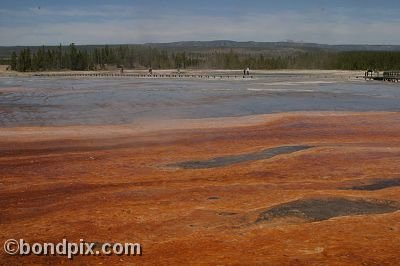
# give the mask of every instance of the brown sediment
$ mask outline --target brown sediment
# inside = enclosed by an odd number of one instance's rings
[[[249,117],[236,122],[232,119],[193,120],[139,127],[131,125],[118,126],[24,128],[8,128],[0,131],[0,242],[12,238],[22,238],[29,242],[58,242],[65,238],[70,242],[83,240],[97,243],[138,242],[142,244],[144,254],[139,257],[101,256],[97,257],[79,256],[74,258],[74,262],[81,265],[154,264],[225,264],[318,265],[322,264],[351,265],[359,264],[394,265],[399,264],[400,237],[399,186],[391,186],[386,189],[342,189],[371,185],[382,179],[394,180],[400,174],[400,113],[326,113],[302,113]],[[268,158],[259,158],[221,167],[200,169],[172,169],[164,166],[189,161],[204,161],[260,151],[276,147],[304,145],[313,148]],[[67,258],[58,256],[10,256],[0,253],[0,263],[6,265],[35,264],[68,264]]]

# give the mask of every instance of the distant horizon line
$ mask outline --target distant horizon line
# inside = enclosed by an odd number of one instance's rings
[[[0,47],[29,47],[52,46],[59,46],[60,44],[63,46],[67,46],[71,44],[74,44],[78,46],[85,46],[108,45],[144,45],[165,44],[188,43],[197,43],[195,42],[202,43],[222,42],[241,43],[260,43],[271,44],[276,43],[299,44],[317,45],[330,46],[400,46],[400,44],[377,44],[357,43],[351,44],[353,43],[348,43],[334,44],[313,42],[299,41],[292,41],[288,40],[282,41],[258,41],[250,40],[246,41],[224,40],[223,39],[219,40],[188,40],[165,42],[154,42],[132,43],[98,43],[80,44],[75,42],[52,44],[37,44],[19,45],[21,44],[15,45],[0,45]]]

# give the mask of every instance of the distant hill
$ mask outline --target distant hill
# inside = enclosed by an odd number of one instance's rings
[[[121,44],[121,45],[136,46],[147,46],[167,50],[173,52],[180,52],[184,51],[197,52],[206,52],[215,50],[222,51],[228,51],[232,49],[239,52],[249,53],[280,54],[289,54],[297,52],[323,51],[332,52],[357,51],[400,51],[400,45],[332,45],[312,43],[292,42],[253,42],[255,41],[240,42],[228,40],[216,40],[214,41],[185,41],[165,43],[128,44]],[[0,58],[9,58],[14,50],[18,53],[18,52],[27,47],[31,48],[32,51],[35,51],[41,46],[0,46]],[[94,50],[92,49],[104,47],[103,43],[98,45],[77,45],[78,49]],[[108,45],[114,47],[121,46],[119,44]],[[48,47],[56,47],[54,46],[45,46]]]
[[[214,41],[186,41],[166,43],[146,43],[145,45],[162,48],[181,48],[185,49],[208,48],[237,48],[260,49],[287,49],[289,48],[310,50],[311,49],[327,50],[336,51],[400,51],[400,45],[332,45],[312,43],[292,42],[257,42],[251,41],[243,42],[239,42],[227,40],[216,40]]]

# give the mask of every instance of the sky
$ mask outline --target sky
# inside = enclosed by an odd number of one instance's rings
[[[105,1],[101,0],[70,0],[66,1],[46,0],[0,0],[0,46],[27,45],[51,45],[75,43],[80,44],[120,44],[158,42],[224,40],[247,41],[263,41],[267,42],[284,41],[308,42],[330,44],[400,44],[400,0],[387,0],[383,2],[375,0],[318,0],[199,0],[195,1],[171,0],[130,0]]]

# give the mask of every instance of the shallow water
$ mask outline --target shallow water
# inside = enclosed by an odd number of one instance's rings
[[[61,125],[114,124],[132,123],[143,120],[161,119],[197,118],[236,116],[294,111],[400,111],[400,86],[388,83],[368,82],[333,81],[329,79],[316,80],[305,75],[279,75],[267,75],[262,79],[244,80],[185,80],[118,78],[107,79],[97,78],[78,79],[68,78],[22,78],[0,77],[0,126]]]
[[[271,221],[277,218],[291,218],[295,217],[310,221],[321,221],[336,217],[356,215],[378,214],[394,212],[400,209],[399,202],[373,200],[337,198],[323,198],[321,199],[303,199],[275,206],[261,213],[256,221],[257,222]]]
[[[244,162],[262,160],[271,158],[279,155],[292,153],[312,148],[313,146],[299,145],[297,146],[283,146],[271,148],[264,150],[256,152],[243,154],[226,156],[218,157],[212,159],[200,161],[188,161],[170,165],[170,166],[175,167],[186,169],[204,169],[211,168],[222,167]]]
[[[354,186],[348,189],[355,190],[361,190],[372,191],[379,190],[387,188],[396,187],[400,186],[400,178],[393,178],[395,179],[390,179],[378,180],[367,185],[364,185]]]

